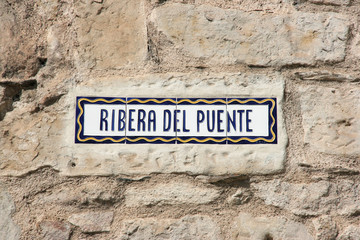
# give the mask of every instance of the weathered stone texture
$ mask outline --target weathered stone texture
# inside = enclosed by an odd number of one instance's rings
[[[65,56],[72,55],[60,45],[72,46],[71,36],[68,31],[72,16],[71,5],[70,1],[65,0],[60,2],[47,0],[35,2],[26,0],[20,1],[8,0],[10,1],[0,1],[0,20],[1,24],[0,41],[0,78],[16,78],[25,79],[36,75],[47,63],[47,58],[51,59],[51,64],[57,65],[64,62]],[[59,51],[55,52],[47,48],[47,43],[46,39],[51,27],[49,26],[57,27],[57,30],[53,29],[58,33],[62,31],[58,36],[62,36],[56,44]],[[57,54],[56,62],[52,54]],[[69,34],[69,38],[64,36]]]
[[[295,12],[286,15],[272,14],[266,14],[254,12],[249,13],[236,10],[225,10],[205,5],[199,6],[180,4],[168,4],[152,11],[151,19],[158,32],[165,35],[167,39],[173,43],[175,48],[179,49],[183,54],[191,58],[204,59],[211,64],[230,64],[241,63],[258,66],[281,66],[295,64],[314,65],[317,61],[326,62],[338,62],[344,60],[348,30],[348,23],[345,17],[334,13],[317,13]]]
[[[0,181],[0,239],[10,239],[15,240],[19,239],[20,235],[20,230],[18,226],[14,223],[12,219],[12,215],[15,211],[15,206],[13,201],[10,195],[5,191],[1,185],[2,184]]]
[[[336,213],[342,215],[350,215],[357,214],[360,210],[360,197],[359,199],[360,184],[350,180],[343,180],[336,183],[321,181],[314,183],[297,183],[281,182],[279,179],[255,184],[253,185],[256,190],[255,196],[259,197],[265,201],[265,204],[272,205],[285,209],[297,215],[304,216],[316,216],[321,214]]]
[[[117,240],[140,240],[144,239],[153,240],[168,240],[189,239],[198,240],[202,239],[211,240],[219,240],[223,239],[219,227],[210,217],[201,215],[195,215],[193,216],[186,216],[180,219],[164,219],[158,218],[138,219],[124,220],[122,224],[120,236]]]
[[[40,223],[40,227],[42,232],[42,239],[45,240],[68,240],[70,237],[71,231],[71,227],[69,223],[65,223],[52,221],[45,221]]]
[[[360,185],[359,176],[360,138],[360,72],[358,68],[360,59],[360,2],[356,0],[117,0],[6,0],[0,2],[0,240],[36,239],[61,240],[139,239],[240,240],[360,240]],[[195,144],[75,144],[75,96],[124,97],[222,97],[277,97],[278,144],[215,145]],[[286,127],[289,131],[289,146]]]
[[[360,30],[360,25],[357,25],[355,29],[353,31],[353,35],[354,35],[351,42],[350,47],[350,51],[351,55],[350,56],[354,57],[356,59],[360,59],[360,33],[359,28]]]
[[[77,64],[85,68],[108,69],[112,69],[126,66],[135,65],[141,66],[141,62],[145,60],[147,52],[147,44],[144,7],[142,1],[123,1],[110,0],[106,1],[76,1],[76,18],[75,22],[79,44],[77,49],[78,51]]]
[[[281,239],[304,240],[312,240],[313,238],[309,233],[305,225],[288,220],[284,218],[278,217],[254,217],[247,213],[242,213],[237,217],[236,217],[231,227],[231,235],[230,239],[236,240],[269,239]]]
[[[305,86],[300,88],[300,100],[303,126],[305,135],[304,142],[309,144],[313,150],[326,153],[349,155],[360,155],[360,149],[360,88],[356,85],[353,86],[332,88],[315,86]]]
[[[309,0],[309,2],[317,4],[331,5],[340,6],[346,6],[350,4],[350,0]]]
[[[360,239],[360,226],[358,225],[351,225],[347,227],[346,227],[344,231],[338,236],[337,240],[351,240]]]
[[[218,190],[211,188],[207,188],[203,186],[197,186],[193,184],[182,182],[171,181],[171,182],[162,184],[158,184],[152,187],[132,187],[127,189],[124,194],[125,198],[125,205],[130,206],[128,207],[140,206],[171,204],[204,204],[209,203],[215,200],[220,196],[220,192]]]
[[[113,220],[114,213],[111,211],[98,211],[96,212],[87,212],[75,214],[71,215],[68,220],[70,223],[76,226],[80,227],[81,231],[85,233],[90,233],[109,232],[111,227],[111,224]]]
[[[327,239],[331,240],[332,239],[334,240],[338,234],[337,226],[330,216],[324,216],[313,220],[314,228],[315,226],[316,235],[316,239],[318,240]]]
[[[251,192],[244,189],[238,189],[235,194],[234,194],[228,198],[228,201],[229,203],[234,205],[238,205],[246,203],[250,200],[252,196]]]
[[[110,185],[106,182],[99,181],[95,182],[86,182],[82,184],[78,184],[76,188],[73,189],[58,187],[53,188],[51,192],[44,194],[33,200],[33,203],[38,205],[51,204],[56,204],[68,206],[73,205],[84,206],[100,206],[103,204],[109,204],[114,203],[117,199],[118,194],[115,190],[114,184]]]
[[[308,71],[296,72],[294,75],[302,80],[311,81],[321,81],[328,82],[326,81],[343,82],[356,82],[360,80],[360,76],[358,75],[354,75],[346,73],[342,73],[327,71],[328,70],[324,70],[320,71]]]

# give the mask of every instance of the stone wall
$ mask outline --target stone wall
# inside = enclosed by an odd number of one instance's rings
[[[0,2],[0,159],[0,239],[235,239],[275,240],[280,239],[360,239],[360,0],[101,0],[25,1],[8,0]],[[275,145],[241,145],[231,146],[186,144],[182,146],[142,144],[136,145],[104,144],[75,144],[75,97],[82,95],[112,97],[132,96],[139,97],[278,97],[279,142]]]

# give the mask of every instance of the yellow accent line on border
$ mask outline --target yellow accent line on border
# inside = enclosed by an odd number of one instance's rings
[[[246,103],[250,101],[254,101],[258,103],[263,103],[267,101],[268,101],[272,102],[272,106],[270,110],[270,114],[273,121],[271,126],[270,129],[273,137],[270,140],[263,138],[250,139],[246,137],[240,138],[236,140],[234,140],[228,137],[228,141],[229,140],[232,142],[236,143],[243,140],[246,140],[250,142],[255,142],[261,140],[265,141],[266,142],[273,142],[276,138],[276,136],[273,130],[273,128],[275,124],[275,119],[273,115],[273,111],[275,107],[275,101],[272,99],[266,99],[259,101],[255,99],[248,99],[244,101],[242,101],[237,99],[233,99],[228,102],[229,103],[231,103],[235,101],[241,103]]]
[[[127,138],[126,136],[126,140],[133,142],[137,142],[138,141],[143,140],[147,141],[152,142],[159,140],[163,141],[164,142],[170,142],[176,140],[176,138],[166,139],[165,139],[161,137],[157,137],[153,139],[149,139],[145,137],[139,137],[135,139],[129,139],[129,135]]]
[[[199,99],[195,101],[193,101],[189,99],[182,99],[178,101],[177,104],[184,102],[188,102],[192,104],[196,104],[200,102],[204,102],[205,103],[210,104],[218,102],[226,104],[226,101],[225,101],[221,99],[211,100],[211,101],[203,99]]]
[[[176,104],[176,101],[172,99],[165,99],[161,100],[153,99],[142,100],[138,99],[132,99],[126,102],[129,103],[130,103],[135,101],[141,103],[147,103],[151,101],[158,103],[163,103],[167,101],[169,101]]]
[[[124,137],[120,139],[116,140],[114,138],[108,137],[105,138],[100,140],[96,139],[97,138],[90,137],[83,139],[80,138],[80,134],[82,130],[82,125],[80,122],[80,118],[81,116],[84,112],[83,108],[81,106],[81,101],[87,101],[92,103],[102,101],[109,103],[112,103],[118,101],[125,103],[127,102],[122,99],[118,99],[108,100],[102,98],[98,99],[92,100],[86,98],[82,98],[78,100],[78,106],[80,110],[80,113],[78,117],[77,122],[79,126],[79,129],[77,135],[77,139],[82,142],[88,141],[89,140],[93,140],[97,142],[103,142],[107,140],[109,140],[115,142],[121,142],[125,140],[125,137]]]
[[[177,138],[166,139],[159,137],[153,139],[149,139],[145,137],[139,137],[135,139],[129,139],[126,137],[116,140],[113,138],[109,137],[99,140],[95,138],[91,137],[83,139],[80,138],[80,134],[82,129],[82,125],[80,122],[80,117],[84,112],[82,107],[80,103],[85,100],[92,103],[100,101],[103,101],[108,103],[112,103],[118,101],[125,103],[125,104],[134,101],[137,101],[141,103],[146,103],[150,101],[153,101],[158,103],[162,103],[166,101],[170,101],[176,103],[171,99],[165,99],[160,101],[155,99],[140,100],[138,99],[132,99],[128,102],[124,101],[123,99],[119,99],[107,100],[102,98],[98,99],[92,100],[86,98],[82,98],[78,100],[78,106],[80,110],[80,113],[77,119],[77,121],[79,128],[77,135],[77,139],[82,142],[86,141],[91,140],[98,142],[102,142],[108,140],[115,142],[121,142],[126,139],[132,142],[143,140],[150,142],[153,142],[159,140],[166,142],[172,141]],[[276,139],[276,135],[273,130],[275,123],[275,119],[273,115],[273,111],[275,107],[275,101],[272,99],[265,99],[260,101],[255,99],[248,99],[243,101],[238,99],[231,99],[227,104],[234,102],[242,103],[246,103],[252,101],[259,103],[259,104],[268,101],[272,102],[272,106],[270,110],[270,114],[273,121],[270,129],[273,137],[269,140],[264,138],[251,139],[247,137],[240,138],[235,140],[230,138],[229,137],[217,140],[213,138],[208,138],[201,140],[193,137],[186,140],[183,140],[180,138],[177,139],[181,142],[186,143],[193,140],[202,143],[211,140],[217,142],[221,142],[227,139],[232,142],[236,143],[241,141],[246,140],[250,142],[256,142],[260,140],[267,142],[272,142]],[[177,103],[186,102],[184,101],[194,104],[201,102],[204,102],[210,104],[216,102],[223,102],[226,104],[226,102],[220,99],[215,100],[211,101],[201,99],[194,101],[187,99],[182,99]]]
[[[221,142],[226,140],[226,137],[221,139],[215,139],[211,137],[209,137],[205,139],[201,140],[197,138],[193,137],[186,140],[181,139],[181,137],[177,139],[180,140],[178,141],[185,143],[186,143],[193,140],[198,142],[202,142],[200,143],[205,142],[211,140],[217,142]]]

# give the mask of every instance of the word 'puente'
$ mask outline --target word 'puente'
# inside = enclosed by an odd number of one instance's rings
[[[173,98],[109,98],[87,97],[77,97],[76,126],[75,143],[217,143],[222,144],[235,143],[276,143],[276,98],[200,98]]]

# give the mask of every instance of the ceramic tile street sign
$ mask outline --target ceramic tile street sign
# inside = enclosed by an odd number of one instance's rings
[[[91,97],[77,97],[76,114],[75,143],[109,143],[132,144],[146,143],[155,144],[277,144],[277,107],[276,98],[135,98],[129,97],[125,98]]]

